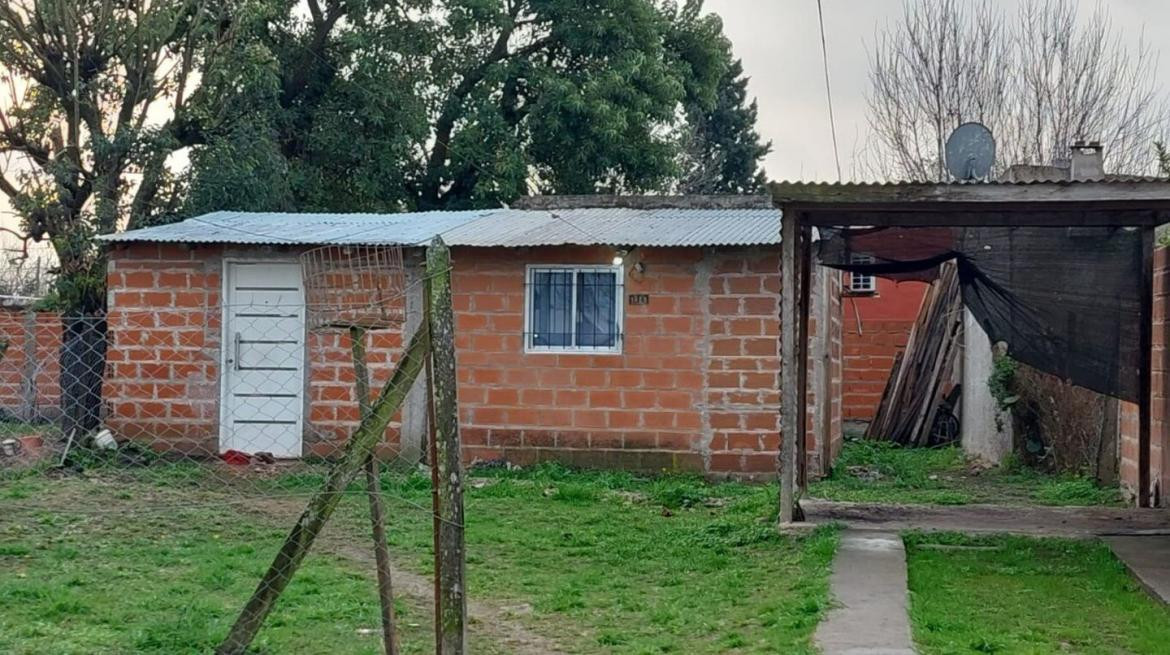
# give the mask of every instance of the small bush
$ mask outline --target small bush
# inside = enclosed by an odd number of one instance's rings
[[[699,478],[695,477],[672,476],[660,479],[654,482],[650,491],[650,497],[654,502],[671,509],[687,508],[700,505],[706,501],[709,496],[710,487]]]
[[[1087,478],[1070,478],[1072,479],[1054,480],[1048,481],[1035,492],[1034,497],[1037,502],[1047,505],[1097,505],[1117,503],[1120,499],[1117,489],[1104,488]]]

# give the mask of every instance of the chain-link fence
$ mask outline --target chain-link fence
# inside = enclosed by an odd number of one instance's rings
[[[164,605],[184,596],[197,606],[191,615],[209,622],[197,646],[140,646],[143,651],[207,651],[231,634],[231,653],[245,645],[315,540],[309,587],[290,587],[293,609],[304,590],[322,582],[321,559],[359,557],[368,574],[385,555],[370,549],[374,490],[379,489],[390,559],[413,564],[442,549],[429,540],[449,528],[462,529],[462,518],[434,511],[432,490],[437,488],[429,463],[459,461],[460,449],[441,448],[443,435],[455,434],[454,384],[459,381],[459,438],[465,460],[503,469],[553,458],[570,465],[760,477],[775,475],[779,447],[778,256],[775,249],[657,251],[633,265],[613,260],[612,250],[549,252],[519,260],[513,251],[485,250],[459,260],[449,303],[457,319],[442,336],[459,351],[459,369],[429,371],[434,274],[414,251],[404,258],[402,280],[326,272],[340,292],[317,302],[298,251],[277,249],[243,256],[191,247],[146,245],[110,253],[108,312],[101,316],[72,316],[16,306],[1,316],[0,333],[9,344],[0,363],[0,498],[0,533],[49,552],[78,553],[60,586],[73,582],[150,596]],[[841,350],[832,319],[838,281],[828,276],[812,293],[824,294],[814,331],[825,342],[810,354],[810,398],[830,402]],[[416,604],[400,632],[415,651],[430,640],[433,612]],[[379,312],[342,311],[332,320],[313,319],[320,307],[359,308],[378,296],[368,288],[395,290]],[[347,609],[377,624],[377,586],[366,584],[351,595],[363,601]],[[838,406],[820,405],[808,422],[839,430]],[[292,615],[281,614],[279,627],[258,637],[275,639]],[[367,451],[377,454],[378,471],[363,460]],[[809,457],[828,449],[810,440]],[[347,589],[345,581],[328,578],[330,588]],[[42,593],[31,583],[18,594]],[[231,623],[246,605],[244,623]],[[463,588],[449,580],[440,589]]]
[[[461,541],[462,521],[459,498],[448,495],[442,507],[394,490],[459,478],[459,447],[438,447],[443,436],[456,440],[453,386],[437,385],[433,401],[422,369],[431,367],[430,310],[419,307],[417,319],[344,326],[345,320],[310,320],[306,314],[323,311],[307,298],[312,279],[296,260],[281,262],[237,262],[226,265],[223,280],[192,279],[190,272],[161,267],[139,280],[112,274],[110,310],[104,315],[80,315],[40,310],[34,301],[0,307],[0,497],[5,497],[0,539],[38,534],[45,519],[69,527],[104,549],[103,535],[137,539],[154,530],[206,533],[213,530],[240,544],[248,543],[247,535],[221,526],[237,517],[278,533],[293,528],[251,597],[233,595],[239,618],[217,651],[243,653],[326,523],[340,507],[335,533],[347,544],[360,534],[356,519],[367,512],[373,519],[376,562],[385,651],[396,652],[387,525],[436,518],[436,534],[454,529]],[[356,316],[371,297],[347,270],[330,270],[329,283],[349,287],[339,296],[354,299],[340,318]],[[412,294],[441,283],[447,315],[445,340],[452,338],[448,265],[415,279]],[[462,581],[439,588],[458,590],[443,596],[461,618]],[[403,448],[403,420],[422,426],[409,448]],[[378,296],[382,305],[405,302],[402,285]],[[454,379],[453,363],[435,358],[438,374]],[[444,476],[432,478],[426,463],[443,461]],[[150,579],[133,579],[126,587],[151,588]],[[458,569],[450,560],[439,570]],[[368,522],[363,541],[370,543]]]

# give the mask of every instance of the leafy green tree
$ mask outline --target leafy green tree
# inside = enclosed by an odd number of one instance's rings
[[[700,0],[679,5],[648,0],[366,0],[308,0],[305,15],[293,11],[297,3],[269,1],[252,4],[237,17],[237,49],[249,72],[239,74],[238,93],[245,104],[258,103],[246,124],[227,126],[194,151],[189,212],[217,208],[375,211],[496,205],[530,193],[641,192],[676,188],[687,160],[680,134],[702,135],[694,156],[714,156],[725,163],[718,174],[736,178],[693,185],[694,190],[751,190],[758,181],[757,162],[767,151],[753,131],[754,105],[745,105],[746,85],[717,16],[702,14]],[[694,123],[692,133],[679,127]]]
[[[708,108],[697,102],[687,103],[687,120],[680,129],[680,177],[678,189],[681,193],[707,194],[740,193],[759,193],[764,187],[766,176],[759,163],[772,149],[771,142],[761,142],[755,127],[758,110],[756,102],[748,100],[747,91],[748,78],[743,74],[742,61],[735,60],[720,79],[717,89],[717,99],[714,107]]]
[[[228,35],[209,2],[192,0],[9,0],[0,5],[0,173],[0,190],[20,218],[19,231],[25,242],[49,239],[59,262],[54,301],[64,315],[64,332],[60,358],[64,432],[82,439],[99,424],[105,345],[105,258],[92,237],[152,222],[179,209],[183,188],[171,165],[171,155],[202,140],[201,126],[210,124],[215,115],[195,108],[215,106],[200,84],[200,72],[217,68],[216,48]]]
[[[166,164],[171,153],[200,141],[187,110],[198,92],[197,67],[208,62],[206,45],[216,37],[217,24],[202,1],[162,0],[146,3],[105,0],[11,0],[0,5],[0,67],[5,96],[0,98],[0,189],[21,218],[26,239],[50,239],[60,263],[59,294],[63,309],[88,313],[104,308],[104,259],[91,237],[150,220],[156,215],[174,210],[179,198],[175,177]]]

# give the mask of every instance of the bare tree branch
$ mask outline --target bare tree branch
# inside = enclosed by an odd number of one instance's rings
[[[869,121],[874,136],[868,150],[867,173],[878,177],[934,180],[946,178],[943,146],[950,131],[963,122],[974,120],[987,124],[997,138],[999,167],[1015,164],[1050,164],[1067,156],[1068,146],[1076,140],[1100,140],[1105,144],[1109,170],[1121,173],[1149,173],[1156,164],[1152,143],[1165,135],[1170,108],[1154,81],[1156,54],[1144,40],[1127,49],[1101,4],[1091,15],[1081,16],[1071,0],[1023,0],[1014,14],[1000,12],[987,0],[927,0],[905,4],[901,24],[879,33],[870,63]]]

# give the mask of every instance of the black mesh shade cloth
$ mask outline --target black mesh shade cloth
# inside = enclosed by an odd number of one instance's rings
[[[898,280],[934,280],[940,262],[956,259],[963,301],[993,342],[1005,342],[1012,358],[1079,386],[1136,403],[1139,398],[1141,294],[1143,257],[1141,231],[1127,228],[996,228],[924,227],[920,228],[883,228],[821,229],[819,260],[828,267]]]

